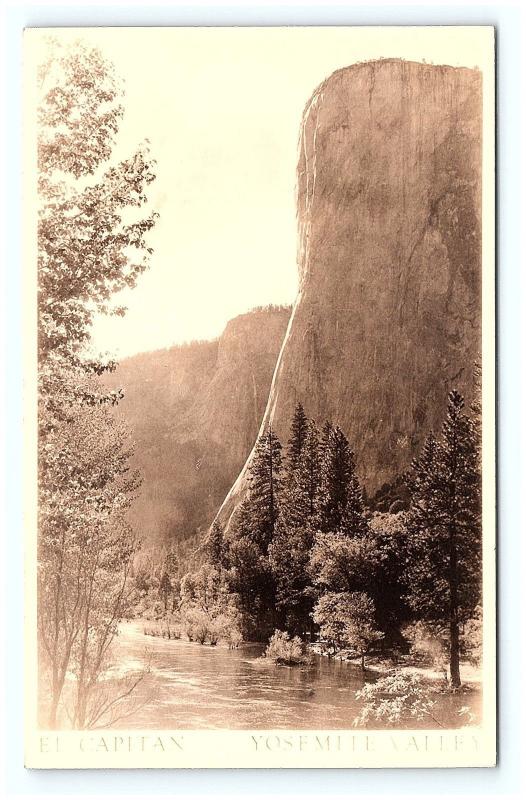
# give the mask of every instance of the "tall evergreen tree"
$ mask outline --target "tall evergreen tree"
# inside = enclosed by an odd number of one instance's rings
[[[304,444],[302,448],[296,473],[296,481],[302,502],[302,511],[304,518],[310,522],[313,518],[316,510],[316,500],[319,492],[320,484],[320,450],[319,435],[317,427],[314,421],[309,421]]]
[[[331,422],[327,420],[324,424],[321,432],[320,447],[320,456],[322,461],[329,448],[330,443],[334,433],[334,427]]]
[[[289,527],[305,526],[312,522],[316,509],[316,502],[319,490],[320,478],[320,456],[319,437],[317,427],[313,421],[307,421],[307,427],[304,434],[302,446],[298,453],[294,469],[290,468],[290,459],[282,484],[282,500],[280,508],[282,518]]]
[[[482,368],[480,362],[475,362],[473,372],[474,394],[472,402],[470,407],[471,417],[475,430],[475,435],[477,447],[477,452],[480,472],[482,469]]]
[[[343,520],[348,498],[349,486],[355,469],[354,456],[348,441],[341,429],[326,423],[323,430],[322,445],[320,487],[317,504],[317,525],[321,531],[334,531],[339,529]]]
[[[214,520],[204,544],[204,551],[208,562],[218,570],[223,566],[224,548],[224,534],[223,529],[218,520]]]
[[[231,590],[239,595],[245,623],[245,629],[252,635],[264,637],[272,633],[277,624],[276,609],[276,587],[269,560],[269,548],[273,540],[279,512],[279,497],[281,486],[281,445],[270,425],[259,438],[249,470],[249,490],[246,498],[238,509],[233,523],[228,550],[229,568],[228,582]]]
[[[291,476],[297,469],[303,448],[308,434],[309,422],[305,414],[302,404],[298,402],[295,408],[291,424],[290,436],[287,449],[287,473]]]
[[[280,514],[269,553],[269,560],[276,584],[276,600],[278,608],[284,616],[287,629],[293,633],[304,636],[311,625],[310,613],[313,607],[314,590],[308,570],[310,549],[313,541],[313,529],[312,524],[316,507],[316,499],[319,487],[319,439],[316,424],[305,417],[302,406],[298,403],[292,420],[287,459],[287,467],[282,484]]]
[[[281,480],[282,447],[270,424],[257,441],[253,458],[249,468],[249,489],[248,504],[250,511],[252,536],[265,555],[272,538],[278,515]]]
[[[363,537],[367,535],[369,529],[367,520],[364,514],[363,490],[354,471],[354,456],[351,459],[351,474],[348,487],[345,509],[344,509],[340,526],[340,531],[350,537]]]
[[[312,626],[310,616],[316,594],[308,571],[310,552],[313,540],[313,530],[309,525],[289,526],[281,516],[276,526],[275,535],[269,550],[269,560],[276,586],[276,607],[284,619],[287,630],[295,635],[304,637]]]
[[[164,610],[167,611],[168,607],[168,597],[172,590],[173,589],[170,577],[167,571],[163,571],[160,582],[159,587],[159,592],[163,600]]]
[[[408,564],[406,579],[409,588],[408,599],[412,608],[421,619],[431,622],[448,631],[449,638],[451,683],[454,688],[460,686],[460,652],[459,635],[460,625],[474,614],[481,597],[481,478],[478,461],[477,427],[463,412],[464,398],[454,390],[449,395],[447,414],[438,440],[431,436],[427,440],[420,459],[414,462],[409,476],[412,499],[408,517]]]

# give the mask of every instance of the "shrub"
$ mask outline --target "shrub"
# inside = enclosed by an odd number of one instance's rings
[[[225,640],[229,646],[230,649],[235,649],[241,644],[243,640],[243,636],[240,628],[237,625],[227,630]]]
[[[311,659],[310,655],[306,652],[306,648],[304,644],[298,636],[291,639],[289,633],[277,630],[276,629],[265,651],[265,657],[273,660],[276,664],[289,665],[298,665],[310,663]]]
[[[447,675],[447,669],[449,657],[448,637],[446,633],[438,627],[422,621],[419,621],[405,627],[402,631],[403,635],[411,645],[411,655],[418,661],[434,667]]]
[[[473,665],[478,666],[482,659],[482,606],[477,606],[474,616],[465,623],[461,632],[461,651],[467,660]]]
[[[373,683],[366,684],[363,688],[356,692],[356,698],[364,703],[360,713],[353,722],[354,726],[367,726],[371,723],[378,722],[387,722],[391,725],[415,719],[420,721],[428,719],[441,726],[440,722],[432,714],[436,702],[433,696],[436,692],[421,676],[411,673],[394,672]]]
[[[211,565],[205,564],[196,573],[186,573],[181,582],[181,600],[180,611],[182,626],[190,641],[197,641],[202,644],[216,645],[220,641],[226,641],[230,646],[237,645],[242,641],[241,626],[241,618],[237,605],[237,599],[233,594],[228,592],[227,587],[219,572]]]
[[[208,614],[194,606],[184,606],[181,610],[183,626],[184,632],[190,641],[198,641],[201,645],[205,643],[209,635],[211,625],[211,621]]]
[[[225,611],[219,614],[214,618],[212,628],[212,634],[215,641],[210,640],[211,645],[220,640],[225,642],[231,647],[236,647],[242,642],[243,638],[241,631],[241,620],[239,612],[233,607],[228,607]]]

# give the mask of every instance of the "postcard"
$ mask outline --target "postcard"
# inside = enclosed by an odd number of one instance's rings
[[[494,30],[489,27],[94,28],[25,30],[25,187],[26,764],[27,768],[188,767],[491,767],[496,763],[495,537]]]

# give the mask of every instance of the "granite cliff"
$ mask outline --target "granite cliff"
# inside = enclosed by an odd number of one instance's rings
[[[280,439],[285,442],[295,402],[301,401],[308,415],[322,423],[326,418],[342,427],[356,451],[359,475],[370,493],[405,469],[420,447],[428,431],[438,427],[443,417],[447,393],[453,387],[471,396],[474,364],[480,353],[481,323],[481,73],[475,70],[393,60],[384,60],[353,65],[334,73],[315,90],[304,111],[300,134],[297,191],[299,291],[271,387],[261,428],[271,422]],[[246,466],[222,505],[220,518],[227,520],[246,488]]]

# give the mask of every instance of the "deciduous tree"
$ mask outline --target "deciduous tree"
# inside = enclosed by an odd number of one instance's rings
[[[364,592],[330,592],[323,595],[316,604],[313,615],[315,621],[320,627],[320,636],[327,641],[332,649],[333,654],[346,647],[352,648],[360,657],[362,669],[365,669],[365,656],[375,642],[382,638],[383,634],[375,629],[374,622],[374,603]]]
[[[53,43],[38,76],[38,258],[39,494],[38,595],[39,645],[43,674],[49,677],[48,725],[55,726],[67,676],[73,676],[72,706],[67,708],[72,724],[79,728],[98,723],[108,715],[115,721],[115,704],[129,696],[133,684],[114,696],[96,689],[120,620],[127,610],[128,578],[135,544],[124,515],[139,482],[128,470],[129,449],[126,430],[110,417],[106,404],[117,402],[122,392],[102,389],[95,377],[115,365],[89,353],[91,323],[98,312],[124,313],[110,304],[113,293],[133,285],[147,265],[150,251],[145,238],[156,220],[151,211],[133,218],[133,212],[145,208],[147,187],[154,180],[153,165],[145,146],[121,161],[110,161],[122,114],[122,91],[111,64],[97,51],[78,42],[67,49]]]

